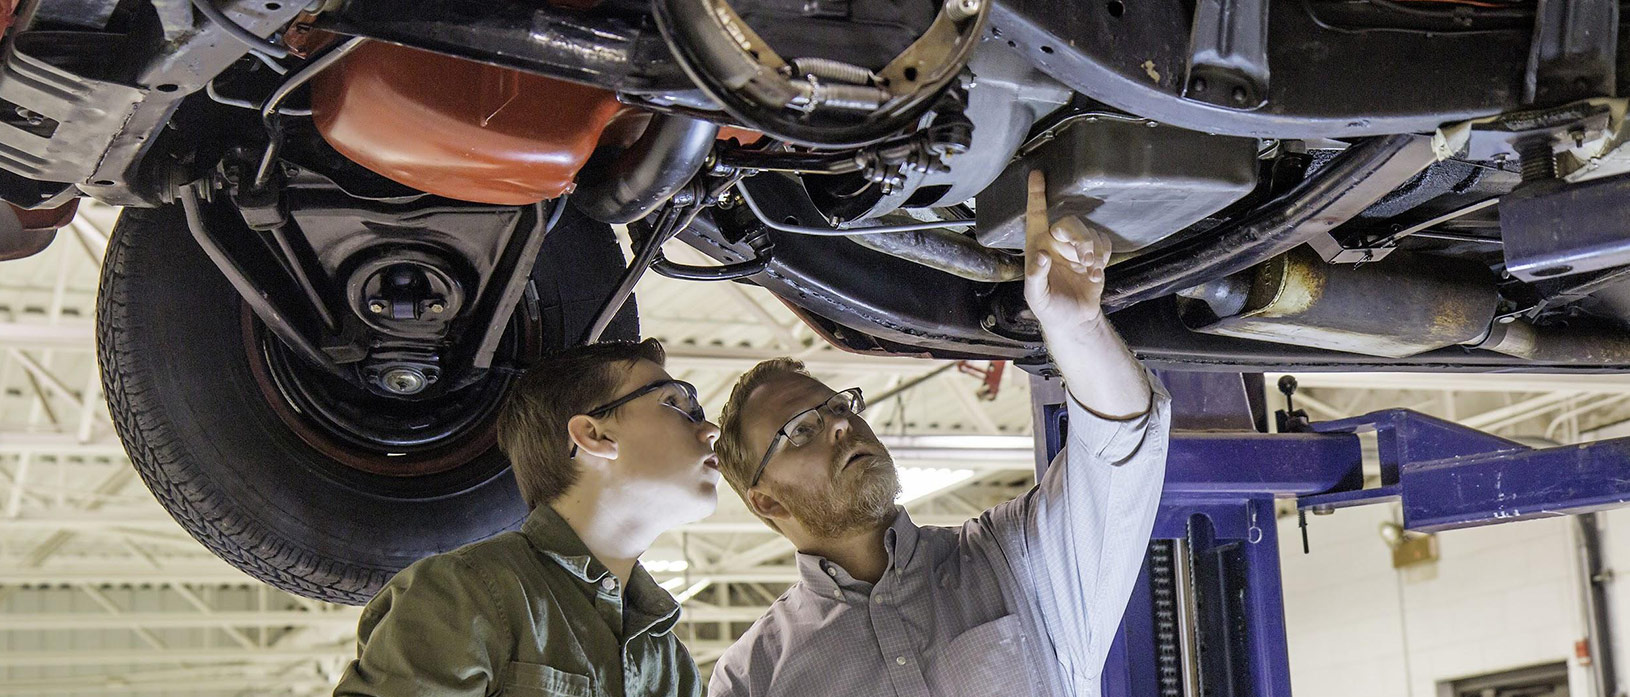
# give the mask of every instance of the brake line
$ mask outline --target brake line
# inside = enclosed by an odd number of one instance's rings
[[[268,134],[269,141],[253,180],[253,189],[261,189],[266,185],[283,144],[283,133],[276,121],[279,105],[298,88],[357,48],[368,39],[362,37],[352,37],[322,55],[310,61],[277,88],[260,108],[261,117]],[[206,0],[194,0],[195,4]]]
[[[223,11],[208,0],[191,0],[191,4],[211,22],[235,39],[249,46],[251,51],[264,54],[276,58],[286,58],[289,54],[288,49],[269,40],[259,37],[225,15]]]
[[[842,228],[804,226],[776,221],[762,210],[744,185],[737,185],[736,190],[755,217],[767,227],[782,232],[815,236],[843,236],[908,232],[970,226],[976,222],[971,219],[958,219],[907,224],[882,225]]]

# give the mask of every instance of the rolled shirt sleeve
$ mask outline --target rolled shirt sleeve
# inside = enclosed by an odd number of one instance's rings
[[[1078,694],[1096,695],[1103,667],[1143,562],[1163,487],[1169,441],[1170,397],[1152,373],[1148,377],[1153,393],[1147,413],[1128,420],[1110,420],[1085,409],[1072,396],[1068,400],[1068,433],[1065,448],[1054,459],[1035,490],[1015,502],[1023,508],[1024,543],[1015,563],[1018,577],[1029,580],[1043,625],[1052,641],[1065,675],[1069,676]]]
[[[729,660],[722,658],[716,662],[709,683],[707,693],[710,697],[745,697],[750,694],[747,681],[737,674],[737,656],[730,656]]]
[[[506,626],[500,621],[505,611],[489,580],[456,553],[428,557],[402,571],[365,607],[358,628],[358,656],[348,667],[336,687],[334,697],[352,697],[398,695],[479,696],[496,692],[511,641]]]

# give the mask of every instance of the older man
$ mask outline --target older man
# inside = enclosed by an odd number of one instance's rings
[[[724,411],[717,448],[725,478],[757,516],[795,545],[801,578],[716,664],[709,690],[715,697],[786,695],[1097,695],[1104,661],[1140,568],[1162,489],[1168,437],[1168,399],[1105,320],[1100,300],[1110,250],[1107,237],[1073,217],[1048,225],[1042,176],[1030,177],[1027,217],[1025,294],[1071,395],[1068,443],[1033,490],[957,528],[917,527],[894,501],[899,489],[894,462],[860,415],[865,403],[857,389],[835,391],[807,374],[796,360],[778,359],[758,365],[738,382]]]

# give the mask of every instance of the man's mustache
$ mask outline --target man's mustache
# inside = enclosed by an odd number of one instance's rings
[[[870,438],[860,434],[853,434],[848,437],[835,448],[835,455],[829,466],[830,474],[835,477],[858,452],[865,452],[877,456],[887,458],[888,452],[881,442],[874,437]]]

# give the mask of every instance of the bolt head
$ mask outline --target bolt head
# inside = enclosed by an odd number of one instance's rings
[[[394,394],[403,395],[417,394],[427,386],[428,381],[423,373],[416,369],[404,367],[390,369],[382,374],[379,379],[379,384],[386,390]]]
[[[431,313],[440,314],[446,310],[446,306],[440,302],[431,302],[427,308]]]
[[[378,301],[370,301],[367,306],[370,313],[377,314],[384,314],[388,308],[384,302]]]

